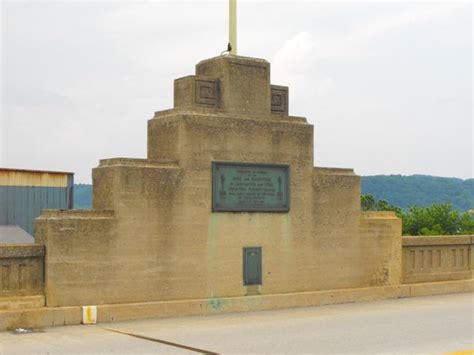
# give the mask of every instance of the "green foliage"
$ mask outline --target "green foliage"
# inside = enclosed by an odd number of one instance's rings
[[[459,224],[461,232],[460,234],[474,234],[474,213],[468,212],[466,212],[461,215]]]
[[[384,200],[378,200],[371,195],[361,195],[361,208],[365,211],[394,211],[402,221],[404,235],[445,235],[474,234],[474,214],[470,212],[461,212],[458,210],[454,210],[450,204],[434,204],[428,207],[411,206],[408,210],[403,210],[396,206],[390,204]]]
[[[366,176],[362,177],[362,194],[371,194],[377,199],[389,201],[393,204],[402,208],[406,209],[414,205],[425,207],[435,204],[451,204],[454,209],[465,211],[470,209],[474,209],[474,179],[470,179],[464,180],[456,178],[449,178],[420,175],[407,176],[397,175],[379,175],[375,176]]]
[[[370,194],[366,195],[362,195],[361,198],[361,206],[362,210],[367,211],[393,211],[398,215],[396,216],[401,216],[402,211],[399,207],[392,205],[388,202],[384,200],[378,200],[374,198],[375,197]]]

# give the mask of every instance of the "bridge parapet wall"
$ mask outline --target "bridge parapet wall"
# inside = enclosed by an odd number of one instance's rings
[[[473,279],[474,235],[467,235],[465,236],[411,236],[403,237],[402,246],[402,283],[414,283],[458,280],[469,279]]]
[[[44,257],[45,249],[43,245],[31,244],[16,244],[14,245],[4,245],[0,246],[0,300],[4,297],[12,297],[21,296],[42,294],[44,287]]]

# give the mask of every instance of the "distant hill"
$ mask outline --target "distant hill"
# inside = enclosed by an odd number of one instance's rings
[[[456,209],[464,211],[474,208],[474,179],[463,180],[458,178],[450,178],[421,175],[404,176],[400,175],[377,175],[375,176],[366,176],[362,177],[362,194],[371,194],[378,199],[383,199],[391,203],[404,209],[412,205],[423,206],[429,206],[433,204],[446,203],[450,203]]]
[[[375,198],[386,200],[392,204],[402,208],[406,208],[412,205],[425,206],[429,206],[435,203],[451,203],[454,208],[464,211],[474,208],[474,179],[470,179],[464,180],[456,178],[448,178],[423,175],[401,176],[403,175],[378,175],[374,176],[362,176],[362,194],[372,194]],[[91,207],[92,186],[87,184],[76,184],[74,187],[74,207],[80,209],[86,209]]]
[[[92,185],[86,184],[74,184],[74,194],[73,198],[74,202],[74,208],[77,209],[90,209],[92,206]]]

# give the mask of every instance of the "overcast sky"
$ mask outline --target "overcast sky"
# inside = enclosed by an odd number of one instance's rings
[[[272,83],[290,86],[290,114],[307,117],[315,132],[315,166],[351,167],[360,175],[391,174],[424,174],[473,178],[473,96],[472,87],[473,9],[471,4],[432,3],[340,2],[240,2],[238,6],[238,49],[240,55],[264,58],[271,62]],[[91,182],[91,170],[104,157],[146,157],[146,124],[155,111],[172,108],[173,79],[194,73],[194,65],[200,60],[218,55],[227,45],[227,2],[63,2],[2,2],[1,8],[1,75],[0,166],[6,167],[74,171],[76,182]]]

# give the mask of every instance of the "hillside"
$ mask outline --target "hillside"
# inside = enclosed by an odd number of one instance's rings
[[[77,209],[90,209],[92,205],[92,185],[86,184],[75,184],[74,187],[74,208]]]
[[[379,175],[375,176],[368,176],[362,177],[362,194],[372,194],[375,198],[387,200],[392,204],[400,207],[404,209],[412,205],[423,206],[429,206],[436,203],[450,203],[456,209],[464,211],[474,208],[474,179],[470,179],[464,180],[456,178],[449,178],[421,175],[404,176],[398,175]]]
[[[474,179],[463,180],[456,178],[449,178],[421,175],[404,176],[400,175],[379,175],[375,176],[366,176],[362,177],[362,194],[371,194],[377,199],[383,199],[388,201],[392,204],[406,209],[409,205],[429,206],[435,203],[451,203],[455,209],[465,211],[470,209],[474,209]],[[91,208],[91,198],[92,190],[91,185],[85,184],[76,184],[74,192],[74,204],[75,208]]]

